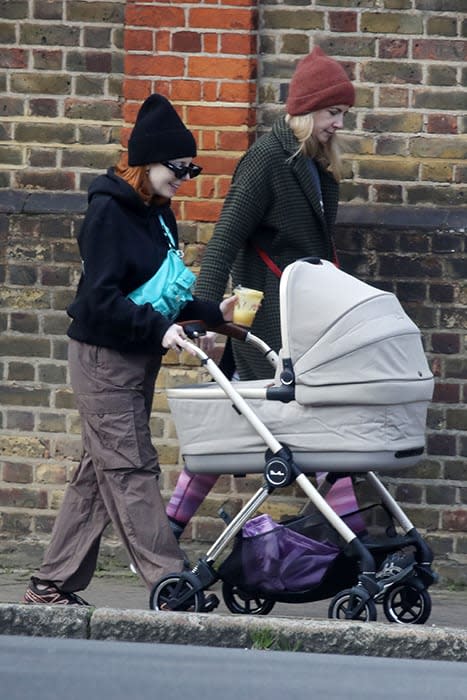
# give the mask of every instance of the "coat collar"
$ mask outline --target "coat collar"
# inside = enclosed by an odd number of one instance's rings
[[[299,147],[299,143],[292,131],[286,123],[284,114],[273,124],[272,131],[281,144],[287,158],[293,158],[290,162],[290,166],[296,178],[298,183],[319,219],[324,227],[327,228],[327,223],[321,205],[319,192],[317,192],[315,184],[310,173],[309,165],[306,157],[302,155],[294,156]],[[322,194],[325,207],[326,205],[326,189],[322,184],[331,176],[322,170],[322,168],[317,164],[322,186]]]

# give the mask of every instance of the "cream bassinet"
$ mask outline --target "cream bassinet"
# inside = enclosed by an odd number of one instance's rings
[[[280,301],[282,347],[274,379],[268,381],[234,382],[234,388],[253,410],[259,422],[266,426],[278,441],[292,449],[295,463],[306,473],[322,471],[355,472],[397,470],[417,464],[424,450],[427,408],[433,393],[433,378],[424,353],[419,330],[407,315],[394,295],[364,283],[338,269],[328,261],[314,260],[298,261],[287,267],[281,278]],[[265,443],[258,431],[233,404],[217,382],[169,389],[168,398],[185,464],[189,471],[239,474],[263,472]]]

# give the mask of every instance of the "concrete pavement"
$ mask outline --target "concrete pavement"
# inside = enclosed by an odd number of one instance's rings
[[[381,609],[378,605],[378,622],[370,623],[327,619],[328,601],[296,605],[277,604],[268,616],[232,615],[222,603],[215,613],[156,613],[148,609],[148,594],[138,579],[127,570],[118,574],[97,574],[83,596],[96,607],[91,608],[52,606],[27,606],[19,604],[29,578],[29,572],[0,570],[0,634],[83,638],[249,648],[274,648],[314,652],[467,661],[467,590],[457,591],[439,589],[435,586],[430,589],[433,605],[431,617],[424,626],[388,624]],[[221,598],[219,584],[212,588]]]

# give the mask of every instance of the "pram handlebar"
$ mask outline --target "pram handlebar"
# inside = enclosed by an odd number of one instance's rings
[[[194,320],[184,321],[179,324],[183,327],[187,336],[191,339],[193,339],[204,336],[208,330],[230,337],[234,338],[240,341],[245,341],[249,332],[247,328],[228,322],[215,327],[208,327],[204,321],[192,319]]]
[[[201,320],[182,321],[179,325],[183,327],[186,334],[190,340],[195,340],[205,335],[208,329],[216,333],[243,342],[253,345],[268,361],[276,369],[278,362],[278,357],[276,352],[266,343],[260,338],[251,333],[248,328],[229,322],[220,325],[215,327],[209,327]],[[197,352],[196,354],[203,360],[206,358]]]
[[[211,329],[215,332],[225,336],[233,338],[240,341],[246,341],[249,333],[249,329],[238,325],[231,322],[227,322]]]

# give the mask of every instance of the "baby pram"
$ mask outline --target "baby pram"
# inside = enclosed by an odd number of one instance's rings
[[[426,589],[435,581],[430,548],[374,472],[397,472],[415,465],[423,455],[427,408],[433,393],[433,378],[424,355],[419,330],[406,315],[394,295],[367,285],[320,259],[306,259],[289,265],[280,278],[280,308],[282,348],[278,358],[262,340],[231,324],[224,332],[252,343],[277,366],[274,380],[231,383],[199,347],[189,343],[216,382],[167,390],[186,468],[195,473],[207,472],[240,475],[263,472],[264,482],[192,570],[167,576],[155,583],[150,598],[150,609],[203,610],[205,590],[221,578],[225,602],[232,612],[267,614],[276,602],[308,602],[330,598],[329,618],[376,620],[376,602],[382,602],[387,619],[394,622],[424,623],[429,616],[432,602]],[[390,522],[384,526],[379,516],[371,518],[380,526],[376,537],[366,521],[368,508],[341,518],[323,498],[334,481],[348,475],[364,479],[373,487]],[[252,517],[274,491],[296,482],[309,500],[305,512],[288,522],[275,524],[267,516]],[[319,491],[309,479],[321,470],[328,474]],[[219,564],[219,560],[233,542],[232,552]],[[186,334],[197,336],[196,323]]]

